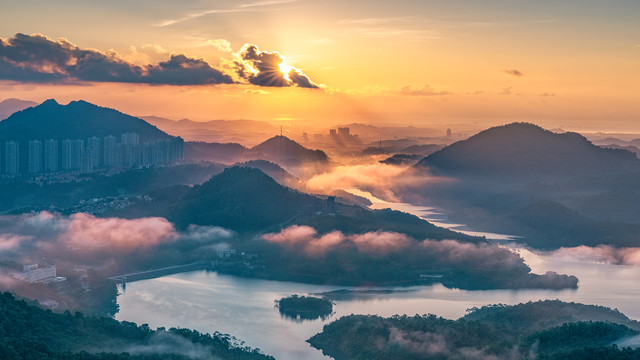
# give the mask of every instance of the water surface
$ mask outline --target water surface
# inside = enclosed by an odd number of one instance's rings
[[[578,289],[558,291],[544,290],[506,290],[472,291],[448,289],[441,285],[375,289],[351,288],[250,279],[204,271],[197,271],[130,283],[118,298],[120,309],[116,319],[148,324],[152,327],[186,327],[209,333],[216,331],[230,334],[280,360],[328,359],[304,341],[322,330],[322,326],[342,316],[353,314],[373,314],[387,317],[396,314],[423,314],[432,313],[446,318],[455,319],[464,315],[467,309],[497,303],[510,304],[547,299],[554,299],[607,306],[618,309],[633,319],[640,320],[640,306],[636,305],[640,297],[640,268],[636,267],[564,260],[522,249],[516,249],[535,273],[543,273],[547,271],[576,275],[580,280]],[[347,288],[355,293],[351,300],[336,300],[335,313],[329,319],[298,322],[283,318],[274,307],[274,300],[293,294],[301,295],[322,293]],[[441,212],[429,207],[389,203],[370,197],[374,203],[373,208],[393,208],[430,219],[439,218],[439,225],[496,240],[508,240],[516,238],[511,235],[475,232],[461,225],[448,223]],[[374,291],[370,290],[398,290],[394,291]]]

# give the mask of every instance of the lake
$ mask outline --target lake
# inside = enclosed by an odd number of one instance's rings
[[[382,288],[370,289],[312,285],[296,283],[251,279],[205,271],[197,271],[130,283],[118,297],[120,309],[116,319],[148,324],[152,327],[185,327],[208,333],[216,331],[233,335],[279,360],[318,359],[330,359],[308,345],[305,340],[322,330],[323,325],[345,315],[354,314],[375,314],[386,317],[396,314],[423,314],[432,313],[446,318],[455,319],[465,314],[467,309],[495,303],[512,304],[547,299],[557,299],[616,308],[633,319],[640,320],[640,307],[636,305],[640,296],[640,267],[563,260],[523,249],[516,249],[536,274],[548,271],[576,275],[580,280],[578,289],[558,291],[542,290],[506,290],[472,291],[448,289],[441,285],[423,286],[404,288]],[[293,294],[316,294],[341,289],[353,290],[353,299],[336,301],[335,313],[329,319],[298,322],[281,317],[274,305],[275,300]],[[461,225],[448,223],[441,212],[429,207],[385,203],[370,197],[374,202],[373,208],[389,207],[427,218],[439,217],[439,225],[497,240],[514,239],[511,235],[476,232]]]

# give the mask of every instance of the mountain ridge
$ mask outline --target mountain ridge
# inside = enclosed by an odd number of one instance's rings
[[[513,123],[490,128],[467,139],[452,144],[422,159],[416,164],[416,168],[430,168],[436,173],[442,173],[446,175],[467,175],[521,177],[555,176],[559,177],[594,174],[605,172],[618,173],[640,171],[640,160],[630,151],[615,149],[604,149],[593,144],[582,135],[570,132],[557,134],[530,123]]]

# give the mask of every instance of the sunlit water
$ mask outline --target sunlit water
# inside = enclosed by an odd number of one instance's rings
[[[551,270],[560,273],[576,275],[580,280],[578,290],[551,291],[545,290],[517,290],[468,291],[448,289],[440,285],[400,288],[390,293],[361,293],[356,300],[338,300],[334,308],[335,314],[324,320],[297,322],[281,317],[274,305],[274,300],[293,294],[313,294],[346,288],[344,287],[309,285],[296,283],[250,279],[202,271],[186,273],[130,283],[118,298],[120,309],[116,319],[148,324],[152,327],[186,327],[209,333],[216,331],[230,334],[245,341],[248,346],[260,348],[263,352],[282,360],[313,359],[328,359],[304,341],[322,330],[323,325],[343,316],[351,314],[375,314],[383,316],[398,314],[422,314],[431,313],[452,319],[463,316],[468,308],[499,303],[510,304],[547,299],[554,299],[607,306],[618,309],[633,319],[640,320],[640,306],[636,305],[640,297],[640,268],[636,267],[568,261],[533,253],[525,249],[517,249],[536,274]],[[435,209],[405,204],[394,204],[375,202],[374,208],[389,207],[427,217],[432,213],[440,215]],[[491,239],[506,240],[514,237],[501,234],[478,233]]]

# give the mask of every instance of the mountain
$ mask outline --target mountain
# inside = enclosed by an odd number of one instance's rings
[[[328,156],[321,150],[311,150],[306,148],[294,141],[284,136],[279,135],[271,138],[262,143],[251,148],[252,152],[256,153],[263,156],[268,160],[287,165],[301,165],[305,163],[311,162],[328,163]]]
[[[427,144],[423,145],[412,145],[400,150],[400,153],[409,154],[419,154],[425,156],[429,155],[437,151],[442,149],[445,145],[433,144]]]
[[[607,173],[611,174],[640,171],[640,161],[632,152],[615,149],[605,149],[594,145],[584,137],[576,133],[557,134],[532,124],[524,123],[514,123],[491,128],[475,135],[466,140],[460,141],[428,156],[419,162],[415,167],[420,168],[428,167],[437,174],[458,175],[498,176],[514,178],[561,177]]]
[[[389,165],[412,165],[422,158],[422,156],[417,154],[409,154],[401,153],[399,154],[395,154],[388,158],[378,161],[381,163]]]
[[[18,111],[23,110],[27,108],[32,107],[37,105],[37,103],[32,101],[27,101],[14,98],[10,98],[4,100],[0,102],[0,120],[3,120],[7,118],[12,114]]]
[[[303,182],[298,178],[294,176],[277,164],[275,163],[264,160],[252,160],[244,162],[234,164],[233,167],[246,167],[258,169],[268,175],[279,183],[285,186],[296,189],[302,186]]]
[[[90,317],[78,312],[55,313],[16,299],[11,293],[0,293],[0,353],[3,359],[39,359],[62,360],[78,359],[91,360],[158,360],[163,359],[184,360],[193,359],[189,354],[196,353],[203,359],[273,360],[273,357],[262,354],[259,350],[237,345],[239,341],[227,335],[212,331],[212,335],[200,333],[194,330],[173,328],[169,329],[161,328],[153,330],[146,324],[139,326],[134,323],[125,321],[121,322],[107,317]]]
[[[118,137],[123,133],[134,132],[139,134],[141,143],[151,141],[171,138],[168,134],[141,119],[122,113],[116,110],[102,107],[83,101],[73,101],[66,105],[58,104],[55,100],[50,99],[37,106],[20,111],[0,122],[0,141],[4,142],[13,140],[22,143],[26,151],[26,142],[35,139],[39,140],[54,139],[58,140],[69,139],[85,139],[92,136],[102,137],[110,135]]]
[[[218,143],[196,142],[186,142],[184,148],[184,159],[188,161],[211,161],[228,164],[233,164],[239,162],[258,160],[265,160],[277,163],[284,166],[296,166],[309,163],[324,164],[328,162],[328,157],[322,150],[310,150],[283,136],[275,136],[252,148],[247,148],[240,144],[236,143]]]
[[[455,239],[471,242],[479,242],[480,238],[471,237],[446,229],[437,227],[427,221],[412,215],[387,209],[381,210],[371,210],[329,201],[288,188],[279,184],[273,179],[260,170],[247,167],[231,167],[212,177],[208,182],[192,187],[183,198],[168,207],[157,206],[145,216],[165,216],[179,227],[183,228],[191,224],[199,225],[220,226],[239,231],[277,230],[284,226],[295,225],[305,225],[312,226],[320,232],[327,232],[338,230],[348,233],[362,233],[379,230],[401,232],[418,239]]]
[[[320,209],[324,206],[324,202],[317,198],[283,187],[270,177],[258,169],[243,167],[232,167],[225,170],[201,185],[192,188],[169,215],[169,219],[181,227],[191,224],[221,226],[240,231],[255,231],[286,222],[296,216],[301,209]]]
[[[591,360],[596,359],[640,359],[640,349],[625,348],[611,345],[625,339],[637,337],[639,324],[618,311],[600,306],[561,302],[557,300],[546,300],[509,306],[500,304],[469,309],[466,315],[454,321],[433,315],[398,315],[388,318],[372,315],[348,315],[324,326],[323,330],[306,341],[326,355],[338,360],[349,359],[401,359],[424,360],[447,359],[536,359],[540,360],[571,359]]]
[[[239,161],[243,161],[246,153],[248,149],[242,145],[237,143],[218,143],[196,142],[189,141],[184,143],[184,160],[193,162],[210,161],[227,164],[232,164]]]
[[[223,120],[195,121],[187,119],[173,120],[156,116],[141,116],[142,119],[173,135],[182,137],[189,141],[226,142],[231,142],[246,141],[252,139],[264,139],[267,134],[272,134],[276,132],[278,128],[266,122],[240,119],[234,120]]]

